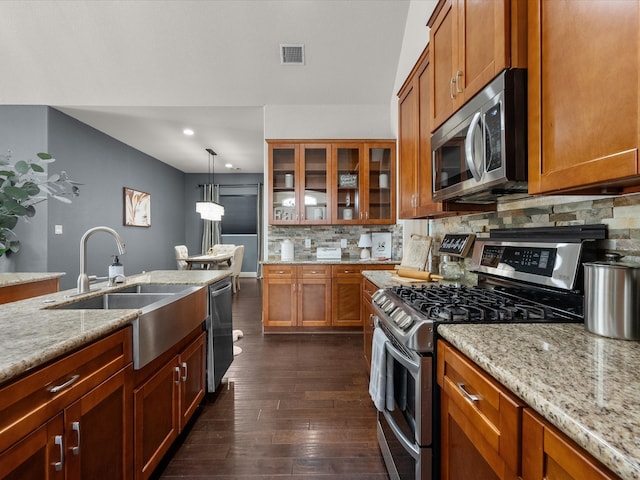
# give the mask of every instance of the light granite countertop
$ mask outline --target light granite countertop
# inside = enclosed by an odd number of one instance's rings
[[[439,325],[438,333],[460,350],[489,374],[623,479],[640,479],[640,343],[605,338],[587,332],[582,324],[470,324],[464,325]],[[386,288],[396,285],[388,271],[364,271],[363,275],[380,288]]]
[[[4,287],[39,281],[54,279],[65,275],[65,272],[55,272],[51,273],[45,272],[21,272],[19,273],[0,273],[0,287]]]
[[[604,338],[587,332],[582,324],[555,324],[477,325],[440,325],[438,333],[465,354],[479,366],[623,479],[640,479],[640,342],[634,342]]]
[[[424,285],[428,286],[445,285],[458,285],[463,284],[469,286],[477,284],[477,277],[474,275],[462,279],[457,282],[454,281],[442,280],[435,282],[428,282],[404,281],[395,276],[391,270],[362,270],[362,275],[373,283],[379,288],[388,288],[401,285],[420,286]]]
[[[29,299],[0,305],[0,384],[10,380],[53,359],[57,358],[128,324],[138,316],[137,309],[117,310],[57,310],[52,307],[70,303],[81,298],[87,298],[133,285],[154,283],[167,284],[209,285],[231,275],[230,270],[213,270],[187,271],[168,270],[150,272],[128,277],[124,283],[114,287],[108,287],[106,282],[91,285],[92,292],[75,296],[75,289],[58,292]],[[14,273],[15,278],[28,278],[30,274]]]

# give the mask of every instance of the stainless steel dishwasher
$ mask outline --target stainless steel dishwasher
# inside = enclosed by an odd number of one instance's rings
[[[233,360],[233,333],[232,310],[232,287],[230,277],[210,285],[209,290],[209,314],[206,321],[207,339],[207,392],[215,392],[219,386],[223,377]]]

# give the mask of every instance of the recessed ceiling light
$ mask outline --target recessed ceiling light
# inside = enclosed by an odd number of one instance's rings
[[[193,130],[189,128],[185,128],[183,131],[183,134],[189,136],[195,135]]]
[[[226,162],[225,167],[230,169],[234,167],[233,166],[231,163],[227,163]]]

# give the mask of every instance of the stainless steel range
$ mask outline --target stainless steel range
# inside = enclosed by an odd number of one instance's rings
[[[373,296],[376,328],[385,333],[386,401],[378,413],[378,439],[391,479],[431,480],[439,478],[438,421],[439,409],[435,370],[436,343],[438,326],[445,323],[536,323],[583,322],[582,262],[592,260],[596,253],[596,240],[605,238],[606,233],[604,225],[494,230],[487,239],[478,239],[474,246],[471,269],[478,274],[478,286],[445,285],[421,286],[397,286],[377,291]]]

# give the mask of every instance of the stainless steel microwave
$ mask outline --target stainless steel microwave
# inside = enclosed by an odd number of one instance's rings
[[[438,201],[447,200],[468,203],[492,203],[502,195],[527,194],[527,94],[525,69],[506,69],[468,102],[439,128],[431,137],[433,200]]]

